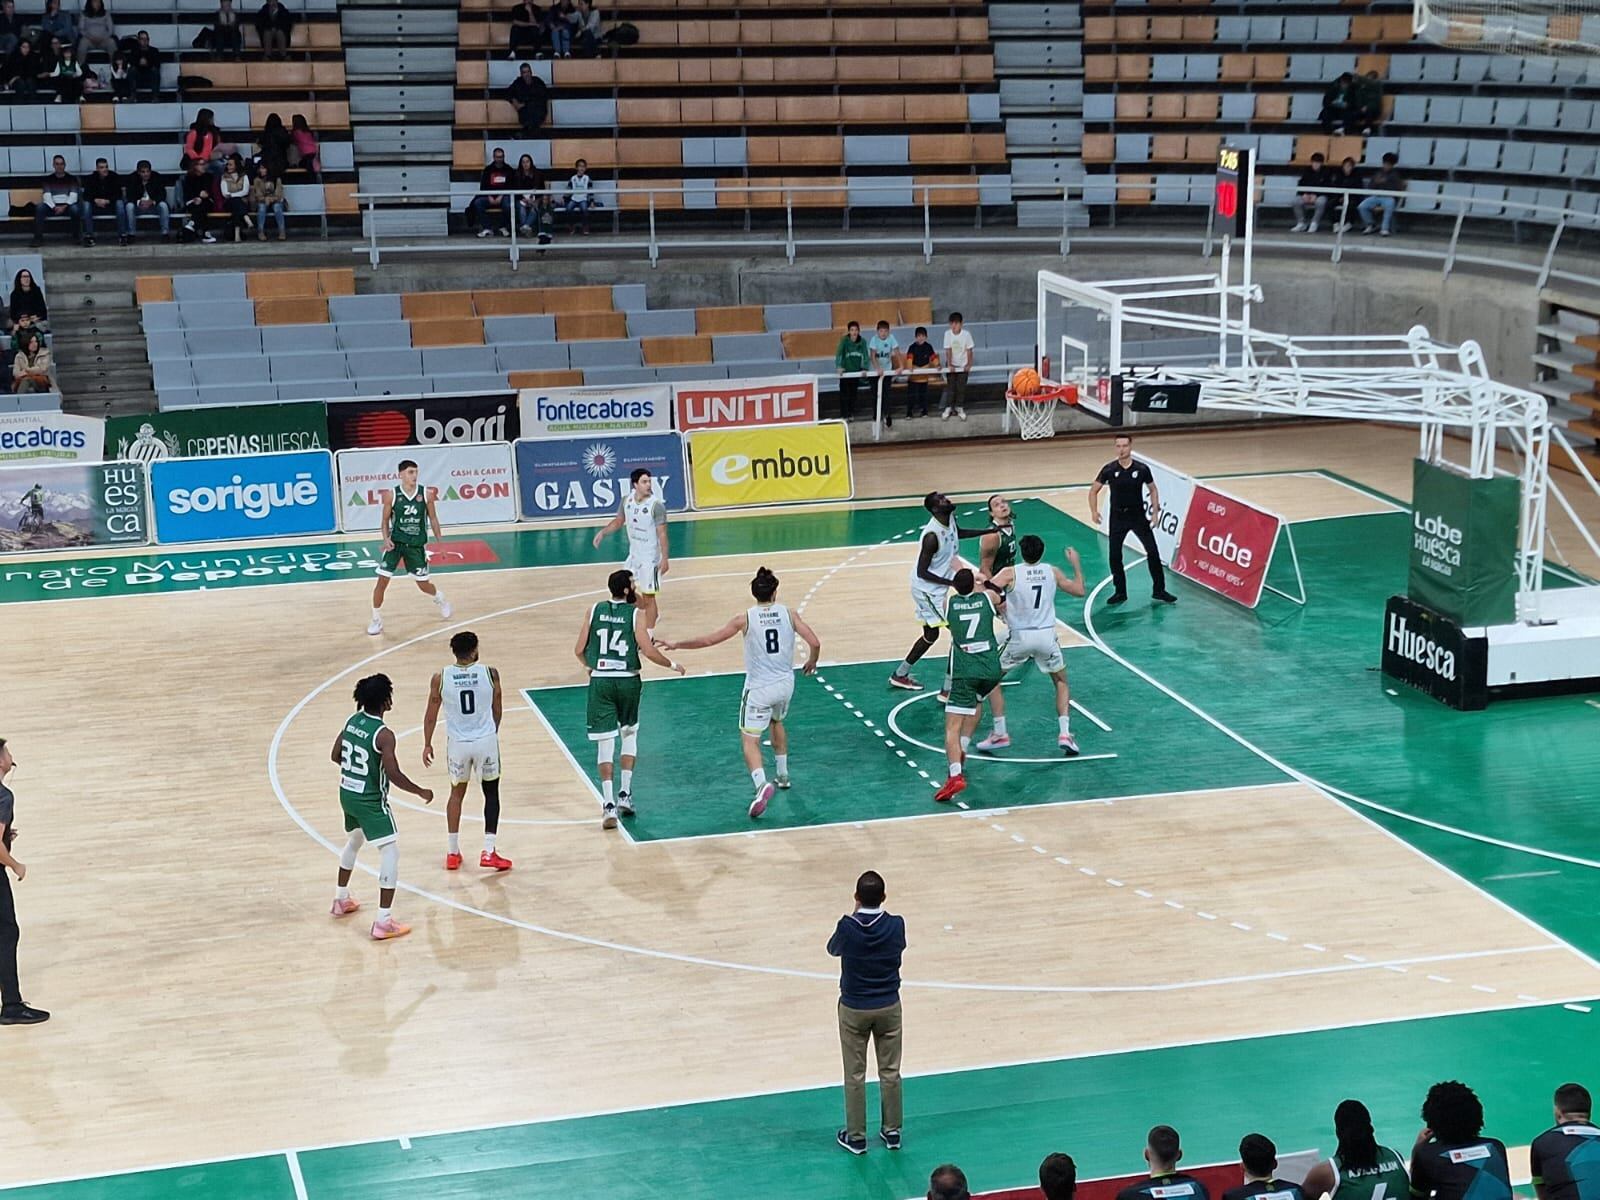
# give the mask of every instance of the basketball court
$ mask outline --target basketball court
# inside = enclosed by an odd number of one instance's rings
[[[1372,425],[1140,436],[1138,449],[1276,510],[1291,522],[1308,600],[1242,609],[1179,579],[1176,608],[1149,608],[1142,565],[1131,563],[1129,605],[1108,610],[1104,537],[1088,524],[1083,483],[1109,454],[1107,440],[876,451],[858,461],[858,502],[834,508],[675,518],[660,629],[668,639],[709,631],[749,604],[748,579],[763,564],[824,641],[821,670],[798,681],[790,722],[793,787],[752,823],[734,719],[741,680],[737,645],[681,653],[687,678],[646,666],[635,821],[602,833],[573,640],[616,552],[589,548],[590,526],[465,532],[437,571],[456,613],[446,624],[405,583],[391,590],[382,637],[364,636],[373,544],[355,539],[0,564],[10,644],[52,648],[11,667],[28,700],[6,733],[18,758],[24,982],[57,1019],[9,1044],[4,1182],[42,1200],[94,1197],[662,1196],[690,1173],[707,1195],[787,1188],[836,1197],[914,1196],[935,1162],[956,1159],[987,1189],[1022,1185],[1049,1149],[1071,1150],[1086,1177],[1136,1170],[1138,1131],[1159,1119],[1178,1124],[1195,1163],[1227,1160],[1242,1130],[1219,1097],[1248,1093],[1281,1148],[1326,1149],[1333,1104],[1360,1094],[1392,1142],[1410,1136],[1426,1085],[1468,1071],[1507,1143],[1526,1144],[1550,1081],[1600,1067],[1590,1000],[1600,995],[1592,799],[1600,709],[1579,695],[1455,712],[1376,673],[1383,599],[1404,584],[1411,434]],[[932,802],[943,769],[936,655],[918,667],[926,693],[891,690],[885,679],[917,632],[905,591],[926,489],[950,489],[967,520],[997,488],[1016,500],[1018,530],[1081,551],[1090,596],[1057,605],[1082,757],[1056,754],[1050,688],[1030,667],[1007,691],[1013,748],[972,762],[959,806]],[[858,872],[879,869],[907,922],[907,1149],[853,1160],[831,1145],[837,1118],[836,965],[822,949]],[[341,827],[329,749],[357,677],[380,669],[394,678],[401,762],[440,796],[430,807],[399,793],[403,942],[379,945],[326,915]],[[470,627],[506,684],[503,875],[444,871],[443,767],[420,768],[421,710],[452,631]],[[353,890],[370,905],[377,887],[364,861]],[[462,841],[476,845],[473,787]]]

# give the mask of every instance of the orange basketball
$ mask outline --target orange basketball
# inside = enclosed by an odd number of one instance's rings
[[[1038,394],[1041,390],[1041,382],[1039,374],[1034,368],[1025,367],[1016,371],[1011,379],[1010,388],[1012,392],[1019,396],[1029,396]]]

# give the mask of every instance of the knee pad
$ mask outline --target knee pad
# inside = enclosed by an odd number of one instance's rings
[[[611,765],[615,756],[616,737],[608,736],[597,741],[597,763],[602,766]]]
[[[365,844],[365,836],[359,828],[350,832],[346,845],[339,859],[341,869],[352,870],[355,866],[360,848]]]
[[[379,876],[380,888],[389,889],[397,886],[398,873],[399,850],[397,841],[391,841],[382,848]]]
[[[623,727],[621,741],[621,755],[636,757],[638,740],[637,738],[638,726]]]

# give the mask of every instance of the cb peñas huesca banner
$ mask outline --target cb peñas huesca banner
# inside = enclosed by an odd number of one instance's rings
[[[170,458],[225,456],[327,449],[329,441],[326,408],[320,401],[173,410],[111,418],[106,422],[105,443],[108,457],[150,463]]]

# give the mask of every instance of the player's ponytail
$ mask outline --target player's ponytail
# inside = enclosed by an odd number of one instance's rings
[[[1337,1142],[1336,1151],[1343,1169],[1347,1171],[1377,1170],[1378,1162],[1378,1147],[1369,1110],[1361,1101],[1350,1099],[1340,1103],[1335,1111],[1334,1120]]]
[[[753,596],[759,603],[770,603],[775,596],[779,583],[778,577],[768,568],[764,566],[759,568],[751,583],[751,591]]]

